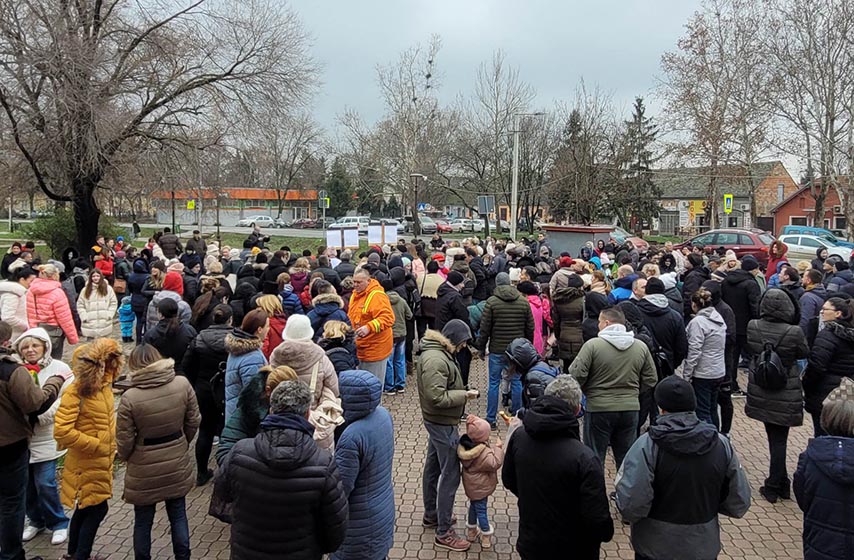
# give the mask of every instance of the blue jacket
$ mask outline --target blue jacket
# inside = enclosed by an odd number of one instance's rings
[[[810,440],[806,450],[800,455],[797,470],[794,476],[793,486],[798,505],[804,511],[803,548],[804,560],[840,560],[854,558],[854,438],[824,436]]]
[[[294,293],[292,287],[286,286],[285,290],[281,291],[279,295],[282,301],[283,309],[286,316],[289,316],[295,314],[306,314],[300,300],[298,294]]]
[[[126,296],[121,300],[121,305],[118,310],[121,333],[124,338],[132,337],[134,329],[133,328],[136,317],[132,308],[131,300],[131,296]]]
[[[629,300],[632,295],[632,284],[638,277],[635,273],[626,277],[617,279],[614,284],[614,288],[608,296],[608,301],[613,305],[625,300]]]
[[[350,321],[348,316],[343,309],[343,300],[335,293],[317,295],[312,301],[313,309],[308,312],[307,316],[310,321],[315,334],[315,339],[321,338],[323,332],[323,328],[326,322],[334,320],[343,322],[350,326]]]
[[[267,365],[267,361],[261,350],[264,341],[239,329],[235,328],[233,332],[225,337],[225,346],[229,353],[226,364],[225,385],[225,421],[233,414],[237,406],[238,397],[243,387],[247,386],[261,367]]]
[[[335,456],[344,492],[349,502],[349,524],[344,544],[330,557],[334,560],[382,560],[386,558],[393,543],[395,510],[392,470],[394,450],[394,431],[391,416],[380,404],[382,385],[376,376],[366,371],[352,370],[340,374],[339,387],[346,426],[336,446]]]

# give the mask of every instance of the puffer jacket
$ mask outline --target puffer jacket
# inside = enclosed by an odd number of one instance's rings
[[[234,412],[227,418],[220,437],[220,443],[216,450],[216,459],[218,466],[222,463],[234,445],[240,440],[255,437],[260,429],[260,423],[267,415],[269,411],[269,400],[266,394],[265,385],[270,371],[269,368],[254,376],[240,392]]]
[[[808,343],[811,344],[817,334],[821,308],[829,296],[823,285],[819,284],[806,289],[799,299],[801,314],[799,325],[806,336]]]
[[[87,299],[85,289],[79,296],[77,302],[77,309],[81,322],[81,332],[83,336],[89,338],[108,337],[112,334],[114,320],[116,316],[118,303],[113,289],[108,285],[106,294],[102,296],[94,286]]]
[[[459,261],[455,260],[451,266],[450,269],[461,273],[465,278],[463,289],[459,292],[466,307],[472,304],[473,295],[477,286],[477,279],[474,273],[465,261]]]
[[[358,361],[356,354],[354,336],[351,331],[344,339],[332,339],[320,338],[317,343],[325,352],[336,372],[339,375],[344,371],[356,369],[358,365]]]
[[[846,288],[854,283],[854,273],[849,269],[848,269],[833,273],[830,277],[826,279],[826,288],[828,292],[832,292],[841,291],[845,291]]]
[[[498,479],[498,472],[501,468],[504,456],[504,452],[501,446],[491,446],[488,441],[483,443],[474,443],[467,435],[463,435],[457,448],[458,457],[462,465],[462,480],[466,496],[470,500],[480,500],[491,496],[497,487]]]
[[[761,290],[753,275],[749,272],[741,269],[737,269],[727,273],[726,277],[721,286],[721,297],[734,311],[736,319],[736,332],[740,335],[746,335],[748,322],[759,317],[759,302],[761,295]]]
[[[382,385],[378,378],[369,372],[357,370],[343,373],[340,378],[340,388],[346,426],[336,446],[335,455],[344,494],[348,498],[349,518],[347,534],[341,547],[330,557],[334,560],[385,560],[393,543],[395,514],[395,505],[392,473],[394,450],[394,430],[391,414],[380,405]]]
[[[687,329],[688,352],[683,364],[683,378],[689,381],[693,378],[704,379],[720,379],[726,374],[725,361],[726,329],[725,322],[719,313],[712,306],[700,310],[688,324]]]
[[[218,373],[221,363],[226,363],[228,358],[228,351],[225,345],[225,338],[232,331],[232,327],[228,325],[212,325],[198,334],[192,341],[184,354],[181,370],[194,388],[200,408],[211,409],[204,405],[212,402],[223,403],[225,398],[224,392],[214,395],[211,379]]]
[[[691,296],[701,287],[703,282],[710,279],[710,271],[705,267],[696,267],[689,270],[684,276],[682,288],[683,310],[683,314],[686,320],[691,317],[693,313],[692,307]]]
[[[195,485],[195,468],[190,456],[190,445],[197,432],[201,419],[199,408],[192,386],[186,378],[175,375],[174,360],[166,358],[130,374],[131,387],[122,396],[117,413],[116,440],[119,459],[127,461],[123,498],[131,505],[152,505],[162,501],[186,496]]]
[[[636,304],[643,317],[644,323],[652,334],[657,344],[666,355],[670,366],[674,370],[681,365],[688,352],[688,345],[684,321],[681,311],[675,311],[664,294],[653,294],[646,296]]]
[[[582,288],[564,287],[551,293],[552,304],[551,311],[555,334],[558,344],[558,354],[560,359],[571,362],[579,352],[583,344],[582,327],[584,316],[585,295]]]
[[[38,416],[37,422],[33,426],[33,434],[29,442],[30,456],[29,460],[31,464],[54,460],[66,454],[58,449],[54,436],[54,420],[60,405],[60,399],[62,395],[72,383],[74,378],[72,376],[63,383],[59,396],[47,410]],[[38,362],[39,370],[37,375],[39,387],[43,387],[50,377],[70,370],[68,365],[51,357],[52,346],[50,338],[45,330],[40,328],[35,328],[25,331],[13,344],[14,351],[20,356],[20,342],[25,338],[35,338],[41,341],[45,347],[45,353],[42,359]],[[22,358],[18,360],[27,368]]]
[[[748,324],[747,337],[747,348],[751,354],[758,355],[764,351],[766,343],[771,343],[787,371],[787,385],[781,390],[768,390],[757,385],[752,372],[749,373],[745,411],[748,417],[759,421],[782,426],[800,426],[803,421],[803,397],[798,360],[808,357],[809,350],[804,334],[798,326],[800,315],[797,302],[790,293],[779,289],[770,289],[763,295],[760,305],[760,319],[753,320]]]
[[[357,330],[363,326],[367,326],[370,334],[356,339],[357,355],[361,361],[370,362],[384,360],[391,354],[393,339],[393,328],[395,317],[387,296],[378,281],[372,278],[364,291],[352,293],[348,313],[352,327]]]
[[[312,375],[315,364],[319,365],[314,390],[314,396],[312,408],[316,407],[320,402],[324,388],[329,389],[335,396],[339,396],[338,377],[334,367],[322,348],[312,341],[285,340],[271,353],[270,364],[274,368],[280,366],[289,366],[296,372],[300,380],[308,386],[311,386]]]
[[[775,240],[769,247],[769,256],[764,279],[769,283],[771,276],[778,272],[777,265],[780,261],[788,261],[787,256],[788,246],[781,241]]]
[[[488,300],[483,312],[480,331],[476,347],[482,352],[487,349],[492,353],[503,353],[512,340],[519,338],[526,338],[533,342],[535,329],[533,315],[527,300],[515,287],[507,285],[495,287],[494,294]]]
[[[27,317],[30,328],[37,327],[41,324],[57,326],[61,328],[69,343],[73,345],[78,343],[78,335],[68,298],[59,281],[43,278],[35,278],[31,284],[26,296],[27,306]]]
[[[459,319],[470,325],[468,309],[463,294],[446,281],[439,286],[437,293],[437,298],[436,317],[434,326],[436,330],[441,331],[447,323],[453,319]]]
[[[597,292],[591,291],[585,294],[584,304],[585,318],[582,322],[582,338],[585,343],[589,340],[596,338],[599,330],[599,314],[604,309],[611,306],[606,296]]]
[[[54,435],[59,450],[67,449],[62,476],[61,499],[64,506],[70,509],[77,507],[84,508],[102,503],[112,497],[113,471],[113,462],[116,450],[115,433],[116,429],[115,410],[112,384],[119,372],[123,363],[121,346],[113,339],[100,338],[75,349],[72,359],[72,367],[76,378],[63,395],[54,422]]]
[[[293,287],[290,285],[286,285],[284,289],[279,294],[285,314],[288,316],[295,314],[306,314],[300,298],[298,294],[293,291]]]
[[[149,278],[148,266],[144,259],[136,259],[133,263],[133,269],[127,280],[128,290],[131,295],[131,302],[134,313],[139,314],[144,314],[147,310],[148,305],[150,298],[143,293]]]
[[[236,327],[225,338],[225,346],[229,353],[226,363],[225,386],[225,419],[229,418],[236,408],[238,397],[241,391],[267,362],[261,350],[263,340]]]
[[[293,287],[293,291],[298,294],[309,284],[309,275],[310,271],[301,269],[295,267],[290,270],[290,283]]]
[[[465,407],[466,393],[459,366],[451,342],[438,331],[428,329],[422,337],[416,362],[416,376],[420,405],[423,418],[429,422],[442,425],[457,426]]]
[[[472,257],[469,263],[469,267],[475,277],[476,283],[472,297],[474,300],[481,301],[485,301],[490,295],[487,277],[487,270],[481,257]]]
[[[551,366],[544,361],[530,342],[525,339],[521,338],[512,341],[504,355],[516,365],[517,371],[521,374],[523,390],[522,395],[522,402],[523,408],[528,409],[544,394],[545,389],[556,377],[560,373],[560,369]]]
[[[192,315],[192,311],[188,303],[176,292],[165,289],[155,293],[148,306],[146,316],[146,330],[154,329],[161,318],[158,308],[159,302],[165,299],[172,299],[178,304],[178,316],[182,323],[190,323]]]
[[[315,334],[315,339],[321,338],[323,332],[323,328],[326,323],[333,320],[340,321],[350,325],[350,320],[347,314],[343,309],[344,303],[340,296],[335,293],[327,293],[316,296],[312,301],[313,308],[307,314]]]
[[[405,338],[407,330],[407,323],[411,321],[413,317],[411,309],[404,298],[401,297],[397,291],[389,291],[387,295],[395,317],[395,321],[392,329],[394,340]],[[468,319],[468,313],[466,309],[466,319]]]
[[[612,290],[608,296],[608,300],[611,305],[615,305],[619,302],[629,300],[632,295],[632,283],[639,277],[635,274],[632,274],[626,277],[616,279]]]
[[[22,333],[30,328],[27,317],[27,304],[26,297],[27,289],[22,286],[17,282],[11,281],[0,282],[0,319],[8,324],[12,329],[12,336],[11,341],[17,339]]]
[[[802,379],[805,397],[805,409],[813,415],[820,415],[823,401],[832,390],[839,386],[842,377],[854,378],[854,327],[835,321],[824,324],[824,328],[817,335],[810,352],[807,369]]]
[[[231,504],[233,512],[230,543],[232,560],[319,560],[324,553],[331,553],[340,547],[347,532],[348,508],[335,460],[328,452],[319,448],[312,438],[313,428],[306,419],[293,414],[268,415],[261,423],[261,431],[254,438],[239,441],[222,463],[215,479],[214,496],[220,503]]]
[[[158,243],[163,252],[164,256],[168,259],[176,258],[183,250],[179,239],[177,235],[171,232],[169,233],[164,233],[160,238]]]
[[[854,438],[824,436],[809,440],[807,448],[799,457],[798,466],[793,478],[793,489],[800,509],[804,512],[803,535],[803,550],[804,560],[847,560],[854,557],[854,519],[851,509],[851,498],[854,491]]]

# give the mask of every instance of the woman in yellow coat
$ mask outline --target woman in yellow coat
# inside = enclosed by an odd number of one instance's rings
[[[67,560],[89,560],[91,553],[97,531],[108,510],[108,502],[112,495],[113,461],[116,452],[114,399],[112,391],[112,384],[119,372],[123,361],[121,349],[116,341],[102,338],[76,348],[72,358],[72,369],[75,373],[75,380],[63,394],[55,419],[54,435],[59,449],[67,449],[62,477],[61,500],[66,507],[74,510],[69,529]]]

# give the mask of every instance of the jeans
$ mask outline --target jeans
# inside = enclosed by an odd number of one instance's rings
[[[197,399],[201,415],[201,422],[199,427],[195,450],[195,457],[197,465],[197,472],[200,476],[207,472],[209,460],[212,451],[213,439],[221,434],[224,422],[224,418],[222,413],[217,406],[211,389],[197,391]]]
[[[618,412],[587,412],[585,416],[584,429],[584,442],[598,457],[603,466],[609,444],[612,449],[617,469],[619,469],[625,456],[637,438],[637,431],[638,411],[622,411]]]
[[[467,523],[469,527],[478,526],[483,533],[491,533],[491,528],[489,522],[487,508],[488,498],[484,498],[480,500],[472,500],[469,506]]]
[[[68,555],[75,560],[88,560],[91,554],[98,528],[108,512],[108,500],[89,507],[76,509],[72,516],[69,529],[68,548]]]
[[[69,522],[59,498],[56,476],[57,460],[29,464],[29,475],[27,489],[27,500],[26,505],[27,515],[31,526],[38,528],[46,528],[52,531],[68,528]]]
[[[490,423],[494,423],[497,417],[499,400],[499,388],[502,378],[502,374],[505,368],[505,362],[503,353],[490,353],[488,357],[488,372],[489,380],[487,400],[487,407],[486,420]],[[522,387],[520,375],[515,375],[510,379],[512,398],[512,408],[514,412],[521,408],[521,399]]]
[[[765,486],[776,491],[780,491],[785,492],[789,490],[790,482],[787,471],[786,461],[787,443],[789,431],[789,427],[767,423],[764,424],[768,440],[770,460],[769,475],[765,482]]]
[[[716,426],[718,424],[717,411],[719,386],[723,379],[706,379],[692,378],[691,382],[694,389],[696,401],[696,414],[699,420]]]
[[[445,536],[452,528],[451,520],[456,492],[460,483],[461,471],[457,451],[459,437],[456,426],[440,425],[425,421],[425,427],[428,433],[428,449],[424,464],[422,489],[424,505],[424,518],[428,521],[437,520],[436,535]]]
[[[135,312],[136,320],[135,328],[136,334],[136,344],[138,345],[142,343],[143,338],[145,330],[146,320],[146,312],[139,313]]]
[[[405,351],[406,340],[402,339],[393,343],[392,352],[388,359],[386,364],[384,390],[389,391],[403,389],[405,385],[406,370]]]
[[[173,552],[176,560],[190,560],[190,536],[185,504],[185,497],[165,500],[165,506],[170,525]],[[133,540],[135,560],[151,560],[151,533],[157,504],[143,506],[134,506],[134,529]]]
[[[25,519],[25,508],[28,471],[29,451],[25,440],[0,448],[0,461],[0,560],[24,560],[25,556],[22,544],[22,536]]]

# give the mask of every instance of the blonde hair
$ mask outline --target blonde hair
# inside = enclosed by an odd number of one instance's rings
[[[268,294],[257,298],[256,302],[257,308],[264,310],[271,317],[277,314],[283,314],[283,309],[281,301],[279,297],[275,295],[270,295]]]
[[[660,269],[658,265],[653,263],[646,263],[642,268],[642,272],[648,277],[658,277],[660,274]]]
[[[812,268],[811,262],[807,260],[799,260],[796,264],[796,268],[801,276],[804,273]]]
[[[346,335],[351,331],[351,327],[342,321],[331,320],[324,323],[323,338],[328,339],[341,339],[346,338]]]
[[[298,375],[290,366],[279,366],[274,368],[270,366],[266,366],[259,371],[266,369],[270,370],[265,383],[265,387],[267,394],[271,394],[274,389],[281,383],[285,381],[289,381],[298,380]]]

